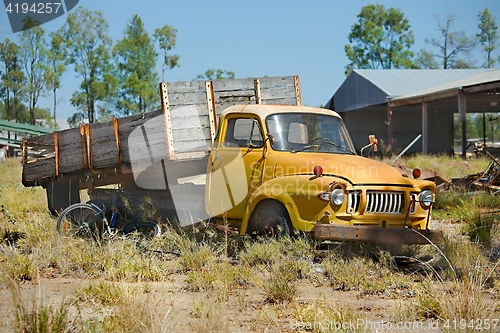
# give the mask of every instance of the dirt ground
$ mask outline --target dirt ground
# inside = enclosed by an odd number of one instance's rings
[[[150,290],[147,301],[166,307],[171,315],[171,320],[167,321],[174,332],[192,332],[197,318],[192,313],[197,305],[202,303],[210,294],[200,292],[187,292],[182,290],[182,277],[178,276],[167,282],[160,282],[148,283]],[[225,321],[230,331],[248,332],[254,329],[258,331],[279,332],[297,331],[300,324],[293,320],[279,319],[275,327],[253,327],[252,323],[258,316],[260,311],[265,307],[263,291],[258,289],[250,289],[235,291],[230,295],[225,305],[224,313],[220,313],[220,320]],[[316,287],[308,283],[300,283],[297,302],[313,302],[320,299],[324,299],[331,304],[344,308],[355,310],[368,319],[375,321],[385,320],[387,313],[392,313],[397,300],[377,297],[362,297],[359,292],[340,292],[328,287]],[[36,283],[26,283],[22,285],[23,296],[27,302],[43,294],[44,305],[59,305],[65,297],[70,297],[78,289],[88,285],[90,281],[85,280],[62,278],[42,278]],[[12,320],[9,292],[3,288],[0,292],[0,311],[7,315],[2,318],[2,327],[6,327],[8,323],[6,320]],[[239,304],[243,298],[245,305]]]
[[[158,326],[160,332],[207,332],[211,331],[234,332],[303,332],[312,330],[306,325],[316,325],[316,331],[333,331],[334,326],[341,323],[325,322],[311,323],[299,322],[290,315],[296,305],[302,306],[319,302],[327,303],[333,308],[345,313],[356,313],[356,319],[349,323],[346,318],[346,325],[354,325],[356,332],[421,332],[421,329],[384,329],[383,324],[396,323],[393,316],[398,306],[407,301],[403,294],[401,298],[396,295],[366,295],[359,291],[336,291],[326,283],[307,281],[300,282],[296,299],[287,304],[273,305],[265,302],[265,294],[262,289],[254,288],[231,290],[224,301],[216,301],[213,292],[189,292],[184,289],[185,274],[172,274],[166,282],[150,282],[143,284],[130,284],[130,286],[148,290],[144,293],[143,304],[153,306],[155,312],[165,314]],[[45,306],[59,306],[64,299],[74,297],[76,291],[98,281],[68,278],[55,276],[43,277],[36,281],[21,283],[22,296],[28,306],[42,297]],[[3,315],[0,322],[0,331],[5,332],[14,318],[10,291],[4,286],[0,286],[0,311]]]

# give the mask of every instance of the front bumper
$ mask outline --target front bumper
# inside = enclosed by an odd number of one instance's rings
[[[425,245],[423,244],[439,243],[442,237],[442,232],[439,230],[429,230],[402,228],[386,228],[370,226],[352,226],[329,224],[321,224],[319,223],[314,226],[314,238],[318,240],[353,241],[386,244],[408,244],[406,245],[416,244]]]

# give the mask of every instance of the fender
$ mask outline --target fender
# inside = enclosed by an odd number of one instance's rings
[[[314,203],[324,208],[328,208],[329,204],[316,198],[320,192],[328,190],[328,186],[333,182],[340,182],[345,183],[341,179],[334,177],[319,177],[315,178],[311,175],[293,175],[289,176],[275,178],[255,188],[249,196],[242,221],[240,233],[244,234],[246,232],[251,215],[256,206],[263,200],[275,200],[283,204],[287,210],[292,224],[295,229],[311,231],[316,221],[307,220],[302,218],[299,212],[298,206],[294,197],[298,195],[307,197],[312,200],[318,200]]]
[[[241,226],[240,233],[245,234],[247,230],[248,224],[252,213],[256,207],[259,203],[265,200],[274,200],[279,202],[284,205],[289,215],[293,227],[300,230],[307,230],[311,231],[313,227],[312,224],[300,218],[297,207],[292,197],[289,194],[283,193],[277,196],[270,196],[260,195],[250,199],[246,207]]]

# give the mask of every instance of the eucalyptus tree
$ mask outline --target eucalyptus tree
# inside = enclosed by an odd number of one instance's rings
[[[399,9],[391,8],[387,9],[381,4],[371,4],[363,7],[358,17],[358,22],[353,25],[348,36],[349,44],[345,45],[345,52],[350,62],[346,67],[346,75],[356,68],[363,69],[372,69],[413,68],[412,58],[414,54],[410,49],[414,42],[414,38],[409,21]]]
[[[38,101],[40,97],[46,89],[47,57],[47,50],[44,30],[41,26],[37,25],[35,21],[28,17],[28,19],[24,24],[25,29],[21,32],[19,40],[20,53],[27,80],[26,85],[26,92],[28,100],[28,106],[30,118],[29,119],[30,124],[35,125],[36,122],[35,111]]]
[[[420,69],[437,69],[439,68],[439,64],[435,59],[434,55],[429,51],[425,49],[421,49],[417,54],[414,61],[415,67],[419,68]]]
[[[489,10],[490,9],[486,8],[478,14],[479,25],[480,33],[477,34],[478,39],[480,44],[482,45],[486,60],[484,67],[490,68],[494,66],[495,60],[492,56],[492,52],[496,50],[498,46],[497,44],[498,38],[498,26],[496,22],[496,19]]]
[[[430,52],[434,57],[440,60],[441,65],[443,69],[464,68],[469,68],[473,67],[473,62],[468,59],[477,44],[476,38],[472,36],[467,36],[464,30],[454,30],[454,23],[456,18],[452,13],[448,13],[444,20],[438,15],[434,13],[434,17],[437,22],[438,28],[440,35],[438,38],[434,37],[425,39],[425,42],[437,49],[437,52]]]
[[[159,80],[155,71],[156,63],[156,56],[155,47],[149,35],[145,29],[142,20],[138,15],[134,15],[125,28],[123,39],[119,40],[114,47],[113,51],[116,61],[117,76],[119,80],[119,89],[116,104],[117,109],[124,115],[139,113],[144,113],[159,104],[159,92],[157,86]]]
[[[82,7],[80,7],[74,11],[68,14],[66,23],[60,32],[63,36],[65,43],[66,50],[69,60],[77,74],[82,78],[79,91],[74,92],[71,99],[72,104],[87,115],[89,123],[93,123],[96,119],[97,110],[105,111],[106,105],[115,94],[117,86],[117,80],[113,74],[113,66],[110,51],[111,39],[108,35],[108,24],[104,18],[101,11],[90,11]]]
[[[63,37],[60,33],[54,32],[50,34],[50,47],[47,54],[47,62],[46,85],[48,89],[52,90],[53,96],[53,119],[56,123],[57,115],[57,91],[61,86],[61,79],[62,75],[66,70],[67,60],[67,56],[64,50]]]
[[[196,79],[199,80],[216,80],[229,79],[233,79],[235,78],[235,74],[233,71],[229,71],[220,69],[209,69],[203,74],[199,74]]]
[[[164,27],[155,29],[154,38],[158,43],[160,49],[163,53],[162,70],[162,81],[164,81],[164,73],[167,68],[172,69],[179,66],[179,56],[175,54],[171,55],[168,53],[175,47],[176,43],[176,39],[177,29],[169,25],[165,25]]]
[[[8,120],[13,120],[17,122],[27,122],[29,119],[29,115],[26,111],[26,108],[22,102],[24,93],[23,89],[25,85],[26,78],[22,70],[20,50],[18,45],[6,38],[4,42],[0,42],[0,70],[1,74],[0,91],[0,95],[3,101],[3,109],[2,118]]]

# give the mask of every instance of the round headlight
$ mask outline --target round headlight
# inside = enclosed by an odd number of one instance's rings
[[[331,192],[331,196],[330,199],[332,204],[339,206],[343,203],[345,198],[345,194],[344,190],[340,188],[336,188]]]
[[[419,198],[420,203],[424,209],[426,209],[430,207],[432,205],[433,201],[433,193],[429,190],[425,190],[420,193]]]

